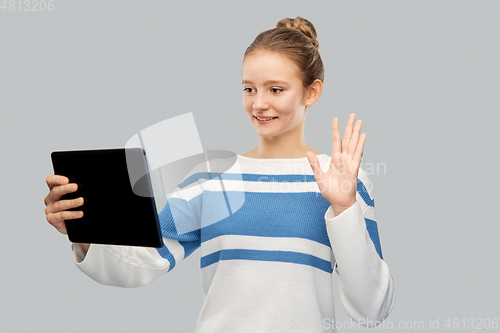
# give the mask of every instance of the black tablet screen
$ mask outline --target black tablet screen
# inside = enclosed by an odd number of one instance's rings
[[[70,199],[80,197],[84,197],[84,205],[73,210],[82,210],[84,214],[83,218],[65,221],[70,242],[139,246],[159,247],[163,245],[156,208],[147,170],[147,164],[143,150],[139,148],[123,148],[119,149],[60,151],[52,152],[51,157],[55,174],[68,177],[71,183],[78,183],[78,191],[66,195],[61,199]],[[149,192],[150,196],[139,196],[134,194],[129,177],[127,163],[134,166],[134,173],[146,175],[140,180],[141,192]]]

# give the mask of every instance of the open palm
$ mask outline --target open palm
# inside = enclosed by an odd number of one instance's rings
[[[363,153],[364,144],[366,139],[366,134],[359,135],[363,121],[359,120],[354,124],[356,115],[353,112],[348,119],[343,140],[341,138],[338,125],[338,119],[334,118],[332,122],[332,128],[333,148],[332,157],[329,168],[326,172],[322,171],[317,157],[311,152],[307,153],[308,160],[313,170],[316,182],[323,197],[330,202],[336,216],[353,205],[356,201],[356,195],[358,171]]]

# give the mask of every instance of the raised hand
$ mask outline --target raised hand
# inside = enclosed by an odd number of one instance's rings
[[[338,119],[335,117],[332,122],[332,128],[333,148],[332,157],[329,168],[326,172],[322,171],[317,157],[311,152],[307,153],[308,160],[313,170],[316,182],[323,197],[329,201],[336,216],[356,203],[356,195],[358,171],[363,153],[364,144],[366,139],[366,134],[359,135],[363,121],[359,120],[354,124],[356,115],[353,112],[348,119],[343,140],[341,138],[338,125]]]

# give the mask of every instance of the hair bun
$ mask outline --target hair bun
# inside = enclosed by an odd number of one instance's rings
[[[312,43],[314,48],[317,49],[319,48],[319,43],[317,40],[317,35],[316,30],[313,24],[308,20],[304,18],[300,17],[296,17],[295,19],[289,18],[285,18],[281,20],[277,23],[276,28],[288,28],[296,30],[304,34]]]

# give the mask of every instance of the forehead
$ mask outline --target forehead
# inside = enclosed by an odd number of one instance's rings
[[[301,80],[298,66],[291,60],[285,56],[275,52],[262,51],[258,51],[247,56],[243,61],[241,74],[243,81],[251,81],[255,83],[254,81],[286,81],[292,84],[298,83],[301,84]]]

